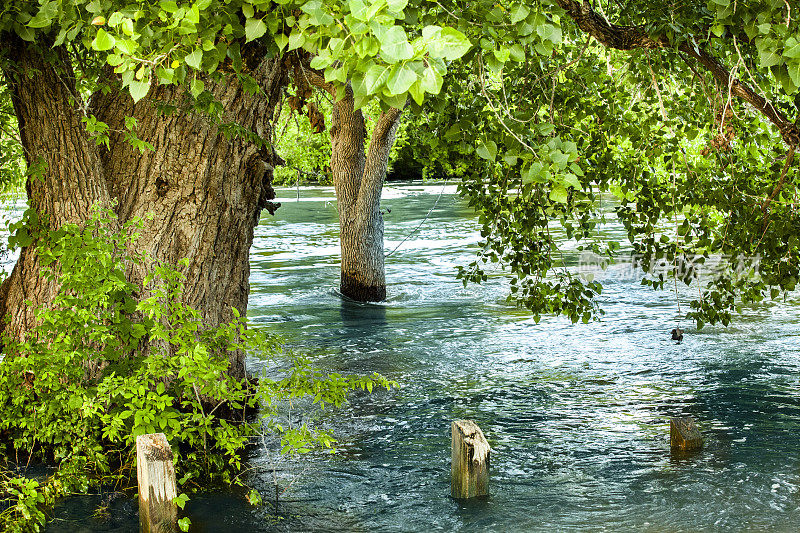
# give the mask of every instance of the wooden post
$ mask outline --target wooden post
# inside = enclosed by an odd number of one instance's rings
[[[453,498],[464,499],[488,495],[490,456],[490,448],[481,430],[473,421],[466,420],[452,422],[451,429],[452,440],[451,445],[451,494]]]
[[[670,420],[670,442],[672,450],[685,451],[690,451],[700,449],[703,444],[703,439],[696,425],[691,417],[675,417]]]
[[[139,507],[140,533],[171,533],[177,531],[177,509],[173,500],[177,495],[175,474],[171,449],[163,433],[140,435],[136,438],[137,455],[137,472],[139,495]]]

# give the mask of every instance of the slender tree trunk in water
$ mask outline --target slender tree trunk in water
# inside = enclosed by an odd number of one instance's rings
[[[227,138],[208,116],[182,110],[189,102],[181,87],[154,87],[149,96],[135,105],[128,95],[115,92],[94,97],[88,110],[113,130],[108,150],[97,148],[81,123],[82,110],[70,102],[75,83],[44,62],[40,53],[20,43],[12,49],[20,71],[5,76],[16,75],[14,87],[15,105],[28,164],[32,167],[42,157],[47,164],[42,179],[30,178],[28,185],[29,203],[48,218],[50,227],[58,227],[67,222],[81,223],[88,218],[92,204],[110,205],[113,199],[120,223],[150,215],[136,247],[154,258],[174,264],[186,257],[184,302],[199,310],[206,324],[213,326],[233,319],[232,306],[245,316],[249,291],[249,250],[262,207],[273,210],[272,169],[278,159],[272,148],[239,138]],[[235,122],[270,140],[272,113],[286,79],[280,61],[264,60],[250,73],[259,83],[264,93],[249,95],[235,78],[224,84],[206,84],[225,108],[221,123]],[[4,323],[5,333],[20,339],[33,325],[33,310],[51,299],[56,288],[42,282],[32,246],[24,249],[11,277],[0,288],[0,311],[10,318]],[[125,140],[125,117],[137,118],[136,135],[156,149],[140,151]],[[230,353],[230,373],[238,378],[245,376],[244,353]],[[176,105],[180,111],[168,115],[157,111],[156,102]],[[59,69],[68,72],[69,58],[59,49]],[[143,268],[130,274],[139,280],[144,276]],[[22,73],[42,71],[31,79]],[[31,298],[33,307],[23,303]]]
[[[340,224],[341,270],[341,291],[343,295],[358,301],[383,301],[386,297],[386,288],[384,258],[384,225],[380,207],[380,197],[387,168],[389,155],[400,120],[401,110],[393,108],[381,114],[372,133],[368,151],[365,157],[363,147],[366,133],[361,110],[354,111],[352,93],[348,95],[335,105],[331,133],[333,144],[331,167],[337,196]]]
[[[332,124],[330,130],[332,146],[331,167],[336,195],[340,226],[341,269],[340,288],[343,295],[357,301],[381,301],[386,299],[386,288],[384,258],[384,228],[380,205],[381,192],[388,165],[389,154],[394,141],[402,110],[393,108],[381,114],[372,132],[368,150],[365,155],[364,145],[367,135],[362,111],[355,109],[352,89],[348,84],[344,98],[334,102]],[[295,82],[301,86],[307,82],[325,90],[336,98],[336,89],[332,84],[326,83],[319,73],[305,67],[295,73]]]

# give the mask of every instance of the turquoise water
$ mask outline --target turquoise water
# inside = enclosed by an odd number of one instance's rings
[[[356,395],[346,408],[321,420],[341,437],[340,454],[314,456],[311,462],[286,461],[275,455],[273,442],[254,449],[248,481],[270,500],[277,486],[280,493],[277,520],[272,503],[256,509],[231,493],[198,496],[186,507],[197,531],[796,531],[800,525],[800,352],[798,307],[792,303],[751,307],[728,328],[708,326],[698,333],[688,323],[684,344],[674,345],[669,335],[679,316],[675,294],[641,287],[625,264],[594,273],[606,283],[600,303],[607,313],[601,322],[575,326],[560,318],[545,318],[536,325],[526,312],[506,302],[507,286],[499,275],[483,285],[464,288],[455,277],[455,267],[469,263],[479,240],[477,222],[450,185],[390,185],[384,193],[387,250],[392,250],[417,227],[444,192],[426,222],[387,260],[388,302],[366,305],[343,301],[336,291],[338,272],[338,222],[331,188],[303,188],[298,202],[293,189],[279,191],[283,204],[274,217],[263,217],[251,254],[250,320],[284,336],[290,346],[312,354],[320,366],[331,371],[361,373],[378,371],[402,384],[391,392]],[[493,448],[490,499],[465,505],[449,498],[450,421],[470,417],[480,425]],[[135,505],[124,498],[112,501],[110,518],[87,519],[100,497],[74,498],[61,507],[50,531],[137,531]],[[702,452],[682,459],[669,455],[668,418],[687,415],[696,418],[708,441]],[[619,226],[604,225],[604,234],[623,238]],[[258,372],[258,361],[252,360],[249,369]]]

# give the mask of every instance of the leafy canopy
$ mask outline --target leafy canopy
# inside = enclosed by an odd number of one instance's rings
[[[676,283],[694,285],[688,314],[701,328],[705,322],[729,323],[731,312],[747,303],[784,296],[796,287],[798,276],[798,176],[794,154],[800,105],[798,82],[800,26],[797,15],[782,0],[750,2],[720,0],[684,3],[629,1],[602,7],[596,3],[560,0],[511,4],[442,2],[452,21],[476,46],[450,74],[438,99],[425,104],[420,127],[413,132],[416,156],[434,169],[445,167],[462,175],[461,191],[479,213],[484,240],[479,259],[459,273],[465,282],[487,279],[486,265],[496,262],[511,271],[513,296],[539,316],[544,313],[564,314],[574,321],[587,321],[602,312],[595,304],[603,284],[573,268],[582,254],[591,254],[599,265],[614,261],[624,249],[645,271],[642,284],[676,290]],[[611,215],[623,223],[628,243],[609,238],[603,224]]]
[[[123,85],[137,101],[147,95],[153,83],[188,83],[195,97],[204,91],[204,75],[217,74],[223,70],[242,72],[242,47],[256,40],[262,47],[261,52],[272,55],[301,48],[313,55],[312,67],[324,71],[326,80],[344,84],[351,79],[355,95],[361,103],[374,96],[391,106],[402,107],[408,95],[421,104],[426,94],[437,94],[447,69],[446,62],[459,59],[471,46],[462,32],[453,28],[415,22],[422,7],[409,5],[407,0],[391,0],[334,2],[281,0],[275,1],[251,0],[178,2],[171,0],[133,4],[111,0],[71,1],[43,0],[37,3],[19,2],[11,4],[0,19],[0,30],[12,31],[28,42],[35,40],[38,32],[55,35],[53,45],[76,42],[97,53],[122,77]]]

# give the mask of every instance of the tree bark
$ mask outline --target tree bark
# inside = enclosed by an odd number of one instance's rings
[[[365,158],[363,149],[366,132],[361,110],[353,111],[353,94],[349,94],[334,106],[334,126],[331,131],[333,146],[331,167],[337,196],[340,224],[341,266],[340,291],[346,296],[357,301],[381,301],[386,299],[386,287],[384,257],[384,225],[380,207],[380,196],[387,168],[390,149],[393,143],[401,112],[394,108],[381,114],[371,136],[368,153]]]
[[[155,102],[185,107],[188,98],[183,89],[171,85],[154,88],[152,95],[134,105],[132,99],[111,93],[92,102],[94,112],[116,132],[111,138],[110,149],[101,157],[112,193],[118,201],[117,210],[120,220],[126,221],[136,217],[146,221],[138,245],[155,259],[175,265],[179,260],[186,259],[186,266],[180,269],[187,279],[182,301],[201,312],[205,325],[215,326],[233,319],[232,307],[246,317],[249,289],[249,252],[262,207],[273,210],[272,170],[279,160],[271,146],[262,146],[245,139],[228,139],[208,116],[193,112],[181,112],[165,115],[156,111]],[[205,83],[225,109],[221,123],[235,123],[257,133],[264,139],[271,139],[271,118],[285,77],[280,61],[266,60],[252,74],[260,83],[263,94],[249,95],[236,78],[222,84]],[[137,118],[137,136],[157,148],[153,151],[139,151],[123,138],[125,117]],[[238,377],[245,376],[243,352],[230,352],[230,373]],[[140,271],[133,276],[140,279],[144,272]]]
[[[189,99],[182,88],[173,86],[152,87],[150,95],[135,105],[129,95],[116,91],[95,95],[85,110],[110,126],[109,149],[98,149],[81,122],[84,110],[69,102],[80,102],[69,69],[69,55],[61,48],[56,49],[59,60],[54,66],[45,61],[40,50],[17,41],[11,48],[15,72],[5,72],[12,85],[22,142],[30,169],[41,158],[48,164],[40,179],[30,178],[27,185],[30,206],[48,217],[50,227],[56,228],[67,222],[83,223],[94,204],[114,205],[121,224],[138,216],[146,221],[136,248],[156,259],[174,264],[186,258],[184,302],[199,310],[206,325],[213,326],[233,319],[232,306],[245,316],[249,291],[249,250],[262,207],[273,210],[272,169],[279,159],[269,144],[224,135],[219,124],[235,123],[258,134],[263,139],[270,140],[273,111],[286,77],[280,60],[264,59],[250,72],[264,92],[249,94],[235,76],[220,84],[206,83],[225,110],[218,123],[205,114],[185,110]],[[20,339],[34,326],[34,309],[52,298],[56,288],[42,281],[32,246],[24,250],[11,276],[0,288],[0,309],[7,318],[3,332]],[[126,140],[125,117],[137,119],[137,138],[150,143],[155,149],[140,151]],[[229,374],[240,378],[245,376],[244,353],[229,353]],[[148,265],[131,268],[130,276],[141,281]],[[157,103],[177,106],[178,112],[167,114],[160,112]]]
[[[67,223],[80,223],[87,218],[90,209],[94,204],[109,205],[110,198],[96,144],[89,137],[81,121],[83,114],[79,106],[75,81],[68,55],[63,48],[43,51],[16,38],[5,36],[0,42],[8,51],[8,66],[3,73],[10,87],[24,153],[30,174],[26,186],[29,206],[37,212],[40,220],[52,229]],[[21,250],[20,256],[11,274],[0,287],[0,317],[6,318],[2,322],[2,334],[21,340],[34,325],[36,308],[52,299],[58,287],[42,276],[35,243]]]
[[[334,103],[330,133],[332,146],[331,167],[339,214],[341,259],[340,290],[343,296],[362,302],[386,300],[386,288],[384,254],[384,225],[380,207],[381,192],[387,169],[390,152],[403,111],[395,108],[382,112],[371,134],[368,151],[365,155],[364,146],[367,134],[362,110],[355,108],[352,88],[347,84],[344,97]],[[336,88],[315,71],[305,66],[295,72],[295,82],[301,85],[309,83],[326,91],[337,99]]]

